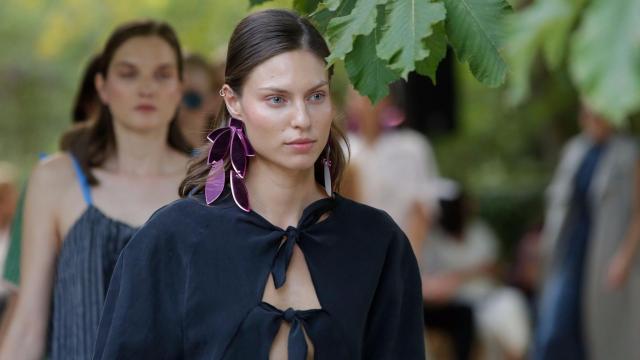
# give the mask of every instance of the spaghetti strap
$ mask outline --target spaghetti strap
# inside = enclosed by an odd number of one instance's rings
[[[70,155],[72,160],[73,166],[76,173],[76,176],[82,191],[83,197],[87,205],[92,205],[91,189],[88,181],[79,163],[76,158],[72,155]]]

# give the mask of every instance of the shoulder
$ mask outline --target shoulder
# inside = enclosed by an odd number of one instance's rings
[[[30,178],[37,182],[58,183],[64,183],[75,178],[75,175],[71,156],[67,153],[58,153],[48,156],[37,163],[34,168]]]
[[[199,232],[197,225],[198,219],[203,217],[198,214],[201,205],[192,198],[181,198],[158,209],[136,233],[126,246],[127,256],[137,258],[156,258],[159,262],[163,258],[177,255],[186,260],[191,251],[193,241]]]
[[[400,228],[387,212],[383,210],[369,206],[341,196],[336,194],[336,216],[340,217],[344,224],[353,228],[366,230],[367,233],[375,235],[375,238],[388,239],[406,237]]]
[[[66,153],[58,153],[49,156],[38,162],[33,169],[29,179],[28,191],[36,195],[41,202],[49,199],[53,200],[67,197],[71,188],[77,185],[76,175],[71,156]],[[50,190],[55,189],[55,191]]]
[[[415,130],[409,129],[395,129],[384,134],[381,141],[386,151],[394,154],[398,156],[416,158],[433,157],[433,151],[429,142],[425,136]]]
[[[631,136],[625,133],[621,133],[614,136],[613,142],[616,146],[618,152],[625,154],[630,157],[635,158],[638,154],[638,147],[637,140]]]

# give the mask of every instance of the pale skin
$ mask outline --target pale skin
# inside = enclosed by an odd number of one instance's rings
[[[235,93],[227,84],[223,88],[226,106],[232,116],[244,121],[248,136],[256,152],[256,156],[249,163],[246,184],[253,211],[283,229],[297,224],[305,207],[311,203],[328,196],[314,180],[314,163],[321,154],[327,142],[334,113],[330,98],[329,79],[323,60],[307,50],[295,50],[275,56],[254,68],[243,85],[242,94]],[[321,308],[303,253],[295,246],[285,285],[276,290],[271,275],[267,282],[262,300],[282,310],[290,307],[297,310],[316,309]],[[270,350],[270,359],[282,359],[287,357],[287,338],[290,326],[284,321]],[[305,138],[309,145],[295,146],[290,143]],[[309,359],[313,356],[313,345],[307,337]]]
[[[106,77],[96,76],[96,84],[101,100],[111,109],[118,148],[110,154],[103,165],[93,170],[100,183],[91,189],[94,206],[108,217],[133,226],[141,226],[156,209],[177,198],[177,187],[185,174],[188,157],[169,147],[166,141],[169,123],[181,98],[181,84],[179,79],[175,52],[163,39],[153,36],[138,36],[125,41],[115,52]],[[61,153],[52,156],[35,167],[28,185],[24,216],[20,288],[13,318],[0,347],[0,359],[42,359],[45,351],[56,260],[65,237],[69,230],[87,208],[68,154]],[[147,109],[141,110],[140,104]]]

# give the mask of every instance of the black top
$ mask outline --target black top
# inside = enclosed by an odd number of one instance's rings
[[[202,197],[181,199],[159,210],[125,247],[117,263],[107,296],[99,328],[94,359],[267,359],[271,345],[282,320],[291,324],[288,345],[289,359],[304,359],[306,351],[303,328],[315,348],[314,359],[424,359],[423,319],[420,277],[416,261],[406,236],[386,213],[335,195],[334,199],[328,198],[314,202],[305,209],[297,227],[284,230],[272,224],[255,212],[244,212],[236,206],[230,196],[223,197],[212,206],[206,206]],[[295,242],[304,254],[321,308],[312,310],[277,309],[261,300],[268,276],[272,272],[277,288],[286,281],[285,274]],[[318,221],[325,212],[328,218]]]

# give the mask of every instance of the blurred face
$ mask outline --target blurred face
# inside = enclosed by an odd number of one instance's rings
[[[185,68],[183,86],[183,99],[181,103],[179,117],[179,125],[184,134],[188,135],[195,132],[197,138],[202,138],[208,124],[209,117],[214,116],[220,104],[221,97],[212,88],[210,76],[206,69],[199,67],[194,66]]]
[[[142,36],[131,38],[123,43],[115,52],[108,69],[108,75],[104,79],[100,74],[96,78],[96,84],[101,100],[110,108],[115,124],[137,131],[145,131],[158,128],[166,128],[172,119],[181,98],[181,85],[178,72],[176,54],[168,43],[162,38],[155,36]]]
[[[256,152],[256,161],[264,161],[279,167],[294,170],[313,170],[314,164],[327,144],[333,117],[333,108],[330,96],[328,73],[324,62],[314,54],[305,50],[296,50],[277,55],[254,68],[245,81],[241,96],[228,94],[234,92],[225,84],[227,105],[232,115],[245,122],[247,135]]]
[[[605,119],[597,114],[586,105],[583,105],[579,119],[581,127],[584,132],[588,136],[596,142],[600,142],[605,141],[614,130],[611,124]]]

